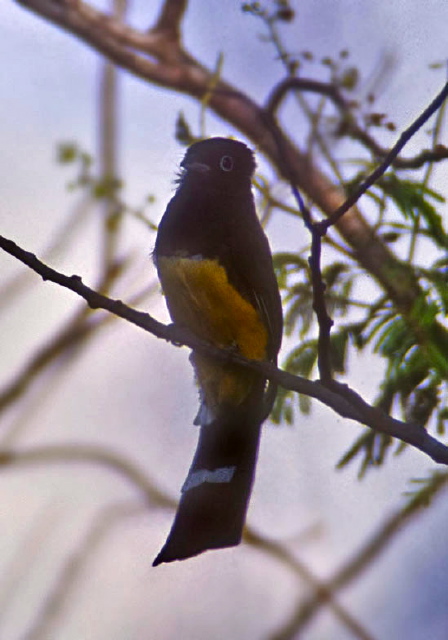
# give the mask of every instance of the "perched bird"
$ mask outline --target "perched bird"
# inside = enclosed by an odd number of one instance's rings
[[[177,191],[168,205],[159,227],[154,252],[154,259],[170,315],[175,324],[186,327],[202,339],[222,348],[227,348],[249,359],[276,362],[281,343],[283,324],[281,302],[268,241],[257,217],[251,187],[251,180],[255,167],[253,153],[241,142],[223,138],[213,138],[193,144],[187,151],[181,165],[182,170]],[[152,565],[191,557],[209,549],[235,546],[240,542],[253,481],[262,422],[272,408],[275,392],[259,374],[231,363],[226,363],[193,351],[191,358],[199,390],[201,404],[195,422],[200,428],[199,440],[191,468],[182,489],[182,494],[173,525],[166,543]]]

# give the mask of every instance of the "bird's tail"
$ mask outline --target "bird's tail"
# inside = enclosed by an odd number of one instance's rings
[[[180,501],[172,528],[164,546],[154,561],[153,566],[166,562],[188,558],[210,549],[234,546],[240,542],[255,472],[262,419],[260,412],[264,391],[257,384],[258,389],[253,391],[245,402],[237,408],[230,408],[219,415],[212,423],[201,426],[199,441],[191,468],[183,487]]]

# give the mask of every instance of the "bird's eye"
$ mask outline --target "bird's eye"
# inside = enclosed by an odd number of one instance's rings
[[[228,172],[232,171],[234,164],[233,158],[231,156],[225,155],[221,157],[219,165],[222,170]]]

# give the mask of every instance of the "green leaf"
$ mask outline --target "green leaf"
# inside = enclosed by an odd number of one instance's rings
[[[395,174],[388,174],[377,182],[376,186],[392,199],[399,210],[405,218],[415,220],[419,218],[425,222],[427,231],[435,243],[440,247],[444,249],[448,248],[448,235],[444,230],[442,219],[431,200],[441,203],[445,202],[444,198],[441,194],[419,182],[408,180],[399,180]]]
[[[414,389],[412,393],[407,395],[403,400],[403,410],[406,421],[424,426],[427,424],[432,414],[436,408],[439,400],[438,385],[436,381],[431,381],[433,382]]]
[[[438,435],[445,435],[445,423],[448,419],[448,407],[444,407],[438,412],[437,419],[437,424],[436,428]]]
[[[74,143],[62,143],[57,146],[57,162],[61,164],[66,164],[73,163],[77,159],[79,155],[79,151],[77,145]]]
[[[438,296],[437,301],[441,311],[444,315],[448,315],[448,271],[437,269],[430,269],[423,272],[424,277],[434,286]]]
[[[278,252],[273,255],[273,260],[274,268],[277,269],[288,267],[295,267],[297,271],[306,270],[308,267],[308,263],[306,259],[296,253],[288,252]]]
[[[395,316],[385,325],[377,339],[375,347],[376,352],[388,358],[395,357],[398,355],[403,356],[415,343],[415,339],[404,320],[399,316]]]
[[[311,372],[317,361],[317,340],[311,340],[306,342],[305,342],[294,349],[288,355],[285,362],[285,366],[286,370],[292,373],[306,377],[310,377]]]
[[[357,458],[361,456],[361,464],[358,473],[359,480],[363,478],[370,469],[381,466],[384,462],[388,451],[393,442],[393,438],[386,434],[380,434],[375,432],[370,429],[365,429],[361,435],[341,458],[337,464],[337,469],[342,469]]]
[[[303,394],[298,394],[298,400],[300,412],[304,415],[309,415],[311,411],[311,401],[310,397]]]
[[[339,85],[344,89],[350,91],[355,89],[359,82],[360,75],[359,70],[357,67],[352,66],[345,69],[338,81]]]
[[[410,498],[405,508],[408,511],[414,511],[423,507],[428,507],[441,488],[448,482],[448,472],[443,472],[435,471],[427,478],[416,478],[410,480],[411,484],[419,486],[416,490],[408,491],[404,494]]]
[[[293,288],[285,299],[285,307],[284,322],[286,335],[291,335],[294,330],[298,330],[300,337],[303,337],[310,329],[314,316],[312,305],[312,294],[308,286],[299,284]]]
[[[195,142],[196,139],[192,132],[191,128],[183,112],[180,111],[177,117],[175,127],[175,139],[183,145],[188,146]]]
[[[292,392],[279,387],[274,405],[269,418],[276,424],[284,422],[289,425],[293,425],[294,417],[293,405],[295,398],[295,394]]]
[[[107,198],[111,198],[115,196],[117,191],[122,188],[122,183],[119,179],[112,176],[107,176],[102,179],[97,181],[93,186],[93,196],[98,199]]]
[[[331,363],[334,371],[338,373],[345,373],[346,369],[347,349],[349,341],[349,337],[350,333],[348,328],[343,327],[337,332],[331,334],[330,339],[331,359]]]

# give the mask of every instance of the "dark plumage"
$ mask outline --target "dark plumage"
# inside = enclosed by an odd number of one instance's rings
[[[173,322],[187,327],[202,338],[221,347],[234,349],[249,358],[276,362],[282,335],[282,317],[281,302],[268,242],[257,217],[251,189],[251,180],[255,167],[254,155],[243,143],[223,138],[214,138],[191,145],[184,158],[178,189],[169,204],[160,224],[154,252],[154,258]],[[231,364],[224,364],[193,352],[192,356],[202,404],[195,422],[200,425],[199,443],[189,474],[185,483],[175,520],[167,541],[154,564],[190,557],[208,549],[237,545],[240,541],[253,480],[262,421],[271,407],[266,407],[266,381],[256,374]]]

